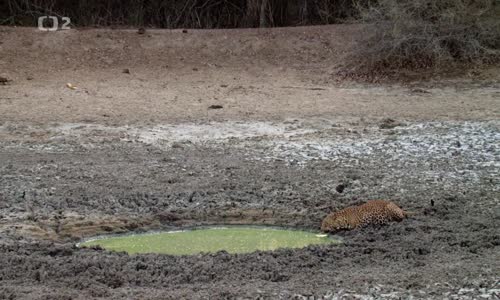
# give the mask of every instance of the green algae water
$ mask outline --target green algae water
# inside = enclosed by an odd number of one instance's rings
[[[221,227],[217,228],[210,228],[182,231],[162,232],[130,235],[96,239],[81,243],[80,246],[91,246],[98,245],[108,250],[115,251],[124,251],[130,254],[147,253],[153,253],[177,255],[189,255],[201,253],[212,253],[223,250],[229,253],[247,253],[259,250],[265,251],[274,250],[281,248],[301,248],[311,245],[337,243],[339,242],[326,235],[303,231],[278,229],[274,228],[244,227]]]

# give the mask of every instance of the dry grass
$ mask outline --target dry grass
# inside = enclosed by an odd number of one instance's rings
[[[354,0],[149,0],[79,0],[6,0],[0,2],[0,25],[35,25],[37,17],[43,15],[67,16],[71,18],[74,25],[81,26],[142,26],[164,28],[224,28],[285,26],[338,23],[350,18],[356,13]]]
[[[348,66],[353,73],[366,74],[406,69],[413,70],[431,69],[435,70],[497,63],[500,57],[500,5],[496,4],[494,0],[379,0],[377,4],[360,7],[361,16],[363,21],[373,25],[367,26],[365,34],[359,40],[355,49],[348,56]]]

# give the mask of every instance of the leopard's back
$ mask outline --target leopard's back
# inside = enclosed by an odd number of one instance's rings
[[[348,230],[372,224],[386,224],[392,221],[400,221],[405,218],[405,212],[395,204],[392,202],[384,200],[372,200],[358,206],[352,206],[333,213],[327,216],[323,221],[321,228],[324,231]]]

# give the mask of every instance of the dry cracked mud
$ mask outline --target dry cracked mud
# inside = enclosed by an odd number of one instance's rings
[[[0,172],[2,180],[1,195],[1,292],[3,297],[75,298],[92,297],[130,298],[259,298],[287,298],[299,295],[349,299],[355,297],[416,298],[491,297],[498,293],[498,211],[500,151],[499,121],[406,123],[392,129],[380,129],[378,124],[349,124],[309,119],[306,123],[298,120],[282,123],[240,123],[239,127],[220,124],[186,126],[194,135],[189,135],[181,125],[158,128],[111,128],[80,125],[69,131],[64,128],[0,127],[1,134],[16,131],[23,141],[3,139]],[[318,230],[321,218],[332,210],[378,198],[390,199],[416,214],[403,222],[377,228],[372,227],[338,234],[345,240],[343,246],[313,246],[303,249],[236,255],[221,253],[182,257],[149,254],[132,256],[95,249],[78,249],[73,244],[81,238],[99,234],[210,224],[271,224]],[[196,133],[204,130],[206,138],[201,140]],[[346,186],[341,194],[336,189],[338,185]]]

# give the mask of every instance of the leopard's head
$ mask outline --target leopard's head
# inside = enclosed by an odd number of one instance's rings
[[[322,221],[321,230],[324,232],[337,232],[345,229],[348,227],[348,223],[346,219],[341,217],[337,215],[329,215]]]

